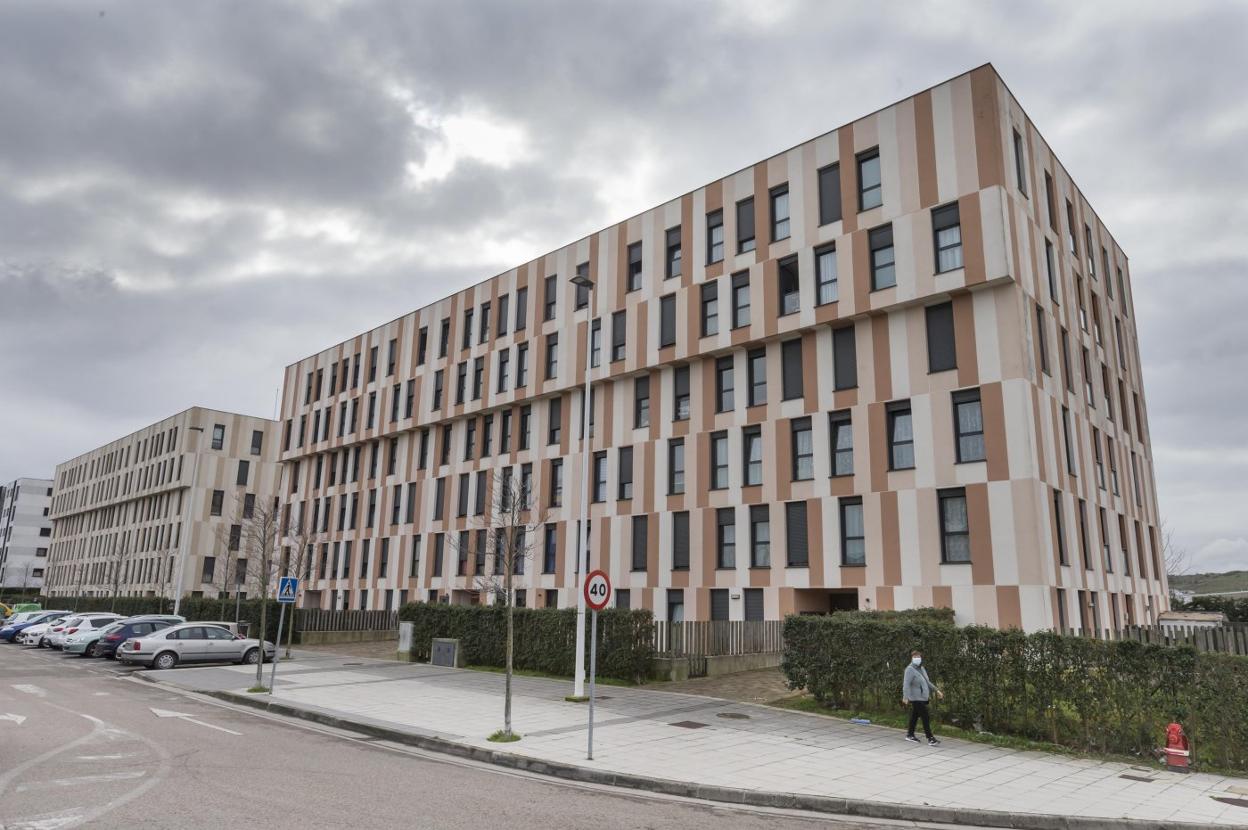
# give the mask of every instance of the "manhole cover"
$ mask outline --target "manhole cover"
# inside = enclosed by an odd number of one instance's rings
[[[706,727],[708,724],[692,721],[681,721],[673,723],[669,725],[676,727],[690,729],[697,729]]]
[[[1213,796],[1214,800],[1233,806],[1248,808],[1248,799],[1227,797]]]
[[[1140,782],[1152,782],[1157,780],[1153,778],[1128,774],[1123,774],[1118,777],[1123,779]]]
[[[722,712],[717,714],[717,717],[725,719],[736,720],[745,720],[750,719],[751,716],[743,713],[733,712]]]

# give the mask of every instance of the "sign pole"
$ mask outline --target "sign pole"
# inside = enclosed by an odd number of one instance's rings
[[[286,603],[280,603],[279,624],[275,646],[275,652],[271,670],[269,689],[269,694],[272,695],[277,667],[280,657],[277,649],[281,641]],[[265,650],[264,632],[261,632],[259,651],[259,660],[264,660]]]
[[[591,625],[591,639],[589,663],[589,696],[588,747],[587,760],[593,760],[593,734],[595,697],[597,626],[598,612],[595,608],[592,612]]]

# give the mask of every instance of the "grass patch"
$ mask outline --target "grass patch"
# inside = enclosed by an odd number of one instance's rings
[[[572,677],[532,670],[522,669],[513,669],[513,676],[541,678],[546,679],[572,681]],[[628,687],[638,685],[631,682],[612,678],[597,677],[595,681],[596,685],[600,686],[604,685],[622,687]],[[505,669],[501,667],[478,665],[469,665],[464,668],[469,670],[501,674],[505,674]],[[588,686],[588,678],[585,682]]]
[[[581,703],[586,702],[589,700],[588,696],[582,696],[568,695],[564,697],[565,702]]]
[[[505,743],[520,741],[521,734],[513,732],[508,733],[501,729],[491,734],[487,739],[492,742]]]
[[[257,685],[249,688],[247,690],[248,693],[258,694],[261,693],[266,693],[270,690],[267,686],[261,685]]]

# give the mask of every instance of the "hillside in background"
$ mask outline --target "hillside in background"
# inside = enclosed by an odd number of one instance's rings
[[[1169,586],[1173,590],[1193,591],[1199,593],[1221,593],[1239,591],[1248,591],[1248,571],[1231,571],[1223,573],[1173,575],[1169,576]]]

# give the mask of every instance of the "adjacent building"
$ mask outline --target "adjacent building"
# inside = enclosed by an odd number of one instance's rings
[[[52,595],[174,596],[178,591],[178,558],[185,553],[180,589],[183,594],[213,597],[232,592],[247,568],[238,564],[243,525],[252,519],[258,505],[271,507],[278,489],[276,456],[277,424],[269,419],[193,407],[57,465],[51,506],[52,534],[46,593]]]
[[[34,478],[21,478],[0,486],[0,588],[35,591],[43,588],[51,536],[52,523],[49,515],[52,492],[52,481]]]
[[[608,570],[620,605],[651,608],[660,619],[766,619],[845,608],[953,607],[960,622],[1024,628],[1108,628],[1152,620],[1169,605],[1158,549],[1158,509],[1127,257],[995,70],[985,65],[294,363],[285,372],[282,403],[284,496],[319,528],[304,605],[382,609],[406,600],[491,602],[477,577],[497,570],[491,555],[466,554],[503,476],[532,488],[542,522],[538,551],[518,577],[520,603],[549,606],[574,605],[582,448],[579,425],[586,360],[592,380],[589,474],[591,567]]]

